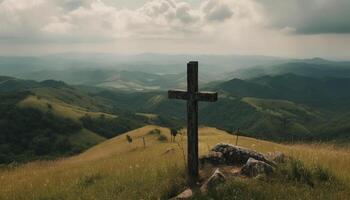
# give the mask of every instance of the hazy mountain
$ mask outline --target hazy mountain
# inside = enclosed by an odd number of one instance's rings
[[[62,80],[60,74],[66,71],[65,75],[74,74],[74,72],[84,70],[92,71],[96,70],[103,71],[133,71],[144,72],[150,74],[180,74],[186,72],[186,63],[191,60],[196,60],[200,62],[200,73],[206,78],[206,82],[215,80],[219,80],[223,77],[226,77],[226,73],[231,72],[237,69],[262,64],[270,65],[280,63],[284,60],[279,58],[262,56],[248,56],[226,55],[177,55],[155,54],[124,55],[112,54],[86,54],[69,53],[65,54],[60,54],[35,57],[0,57],[0,75],[12,76],[27,79],[37,79],[35,80],[51,79]],[[75,78],[80,79],[76,75]]]
[[[233,77],[247,79],[267,75],[279,75],[289,73],[293,73],[298,75],[314,77],[322,78],[323,77],[340,77],[344,78],[346,77],[350,77],[350,62],[342,61],[344,62],[336,61],[332,61],[326,60],[319,58],[310,59],[296,60],[296,59],[274,65],[269,65],[259,64],[259,66],[254,66],[246,68],[242,68],[235,71],[229,76]]]

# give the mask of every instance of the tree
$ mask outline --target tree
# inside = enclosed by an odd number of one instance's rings
[[[171,141],[175,142],[176,134],[177,136],[178,132],[176,129],[172,129],[170,130],[171,136]]]
[[[132,143],[133,140],[132,140],[131,136],[127,135],[126,134],[126,138],[129,143]]]

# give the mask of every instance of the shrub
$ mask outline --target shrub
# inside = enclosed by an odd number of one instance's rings
[[[129,143],[132,143],[133,140],[132,140],[131,136],[127,135],[126,134],[126,138]]]
[[[166,136],[160,134],[158,137],[158,140],[161,141],[167,141],[168,140]]]
[[[49,103],[47,103],[47,105],[48,109],[52,110],[53,108],[53,106]]]
[[[312,174],[310,169],[309,169],[299,160],[291,158],[289,161],[279,167],[279,175],[281,175],[285,177],[287,179],[293,181],[305,183],[311,186],[313,186],[314,185],[312,181]]]
[[[332,177],[329,171],[325,169],[320,166],[316,166],[313,171],[313,173],[315,177],[318,181],[325,182],[329,181],[333,178],[330,177]]]
[[[155,129],[150,131],[149,130],[148,135],[160,135],[161,133],[162,132],[158,129]]]
[[[306,167],[301,161],[293,158],[290,158],[286,163],[280,166],[279,167],[279,175],[284,177],[288,179],[289,180],[295,181],[307,184],[313,187],[316,182],[327,182],[332,180],[332,176],[330,172],[327,170],[318,165],[310,167]]]

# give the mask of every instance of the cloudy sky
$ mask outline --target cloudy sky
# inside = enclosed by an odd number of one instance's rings
[[[344,0],[177,0],[0,0],[0,55],[32,55],[65,52],[100,52],[133,54],[146,52],[176,54],[244,54],[267,55],[289,57],[311,57],[318,56],[330,58],[350,59],[350,0]]]

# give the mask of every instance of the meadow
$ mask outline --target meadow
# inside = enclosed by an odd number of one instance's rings
[[[84,200],[99,199],[167,199],[182,191],[186,186],[184,157],[186,137],[177,135],[176,142],[170,142],[169,129],[155,126],[146,126],[108,140],[76,156],[52,161],[38,161],[15,167],[0,168],[0,199],[18,200],[31,199],[48,199],[53,200],[64,199],[71,200],[80,199]],[[350,149],[337,147],[329,144],[297,144],[291,145],[281,144],[245,137],[239,137],[238,145],[259,151],[264,153],[278,151],[282,152],[299,160],[308,168],[320,167],[330,173],[333,180],[311,187],[296,181],[283,182],[283,180],[237,179],[230,181],[219,187],[217,193],[210,198],[231,199],[346,199],[350,197],[349,191],[350,185]],[[235,144],[236,137],[225,132],[214,128],[200,127],[199,147],[201,154],[205,154],[215,144],[222,142]],[[132,143],[127,142],[126,135],[132,136]],[[154,133],[154,129],[159,129],[160,133]],[[199,199],[205,199],[208,197],[195,197]],[[144,137],[146,142],[146,148],[143,142]]]

